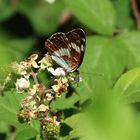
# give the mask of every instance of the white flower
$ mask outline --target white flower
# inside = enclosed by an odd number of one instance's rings
[[[19,79],[17,79],[15,86],[16,84],[16,90],[19,91],[19,92],[29,88],[30,84],[29,80],[22,77]]]
[[[44,0],[47,2],[51,4],[52,4],[56,1],[54,0]]]
[[[63,68],[60,67],[55,70],[53,70],[55,69],[51,67],[47,69],[49,70],[47,71],[51,72],[51,74],[58,77],[63,76],[67,75],[66,74]]]
[[[59,92],[60,86],[58,85],[54,85],[50,87],[52,87],[52,88],[55,92]]]

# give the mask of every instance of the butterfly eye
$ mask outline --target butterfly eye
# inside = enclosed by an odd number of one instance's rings
[[[45,45],[49,53],[54,61],[68,72],[73,72],[78,69],[81,64],[82,63],[85,51],[85,44],[86,40],[85,37],[85,33],[82,29],[78,28],[79,29],[75,29],[66,33],[61,33],[61,32],[53,34],[50,38],[46,40]]]

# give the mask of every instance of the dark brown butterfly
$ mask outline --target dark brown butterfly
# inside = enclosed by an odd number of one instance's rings
[[[78,28],[79,29],[75,29],[66,33],[59,32],[54,34],[48,39],[47,39],[45,43],[45,47],[46,47],[53,60],[59,65],[64,68],[67,72],[74,72],[81,64],[82,63],[85,51],[85,41],[86,43],[85,33],[82,29]]]

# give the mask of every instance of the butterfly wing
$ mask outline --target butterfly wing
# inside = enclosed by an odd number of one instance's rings
[[[61,33],[56,33],[52,35],[49,39],[46,40],[45,45],[45,46],[52,57],[53,60],[59,65],[68,71],[72,71],[72,70],[69,63],[70,63],[71,59],[70,49],[67,47],[69,42],[65,34],[60,32]]]
[[[71,31],[66,34],[67,37],[69,41],[70,42],[68,47],[70,48],[71,56],[72,56],[71,59],[72,59],[71,62],[71,67],[73,70],[74,72],[79,66],[80,68],[81,63],[82,63],[85,51],[85,41],[86,41],[85,37],[85,33],[82,29],[78,28],[80,29],[76,29]]]
[[[79,67],[82,62],[84,54],[85,46],[84,48],[85,42],[85,35],[83,30],[81,29],[75,29],[65,34],[63,33],[56,33],[50,37],[50,38],[46,40],[45,45],[45,46],[52,57],[53,60],[59,65],[65,69],[69,72],[73,72],[74,71]]]

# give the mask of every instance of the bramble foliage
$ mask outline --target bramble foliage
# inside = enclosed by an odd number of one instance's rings
[[[61,113],[61,126],[58,140],[69,140],[73,139],[88,140],[139,140],[140,138],[139,130],[140,122],[140,106],[139,108],[140,97],[140,33],[137,27],[135,18],[130,0],[54,0],[18,0],[0,0],[0,139],[26,140],[31,139],[42,140],[40,133],[40,124],[38,120],[31,120],[30,123],[19,123],[17,117],[17,113],[21,107],[21,101],[27,96],[27,92],[25,89],[24,93],[17,93],[15,86],[16,80],[18,76],[14,74],[9,74],[11,71],[10,64],[15,61],[18,62],[25,60],[33,53],[38,53],[41,57],[45,54],[40,55],[40,50],[44,53],[44,47],[45,39],[52,35],[54,32],[61,31],[66,32],[77,27],[82,28],[86,33],[86,50],[83,62],[79,69],[82,82],[76,84],[71,84],[68,89],[68,93],[61,96],[61,98],[57,98],[51,102],[50,106],[53,113]],[[47,89],[51,84],[52,85],[50,76],[47,71],[38,74],[38,80],[46,86]],[[54,124],[50,123],[45,126],[50,128],[45,131],[52,136],[58,134],[58,128],[53,127]],[[11,127],[15,129],[11,132]],[[52,134],[51,128],[54,130]]]

